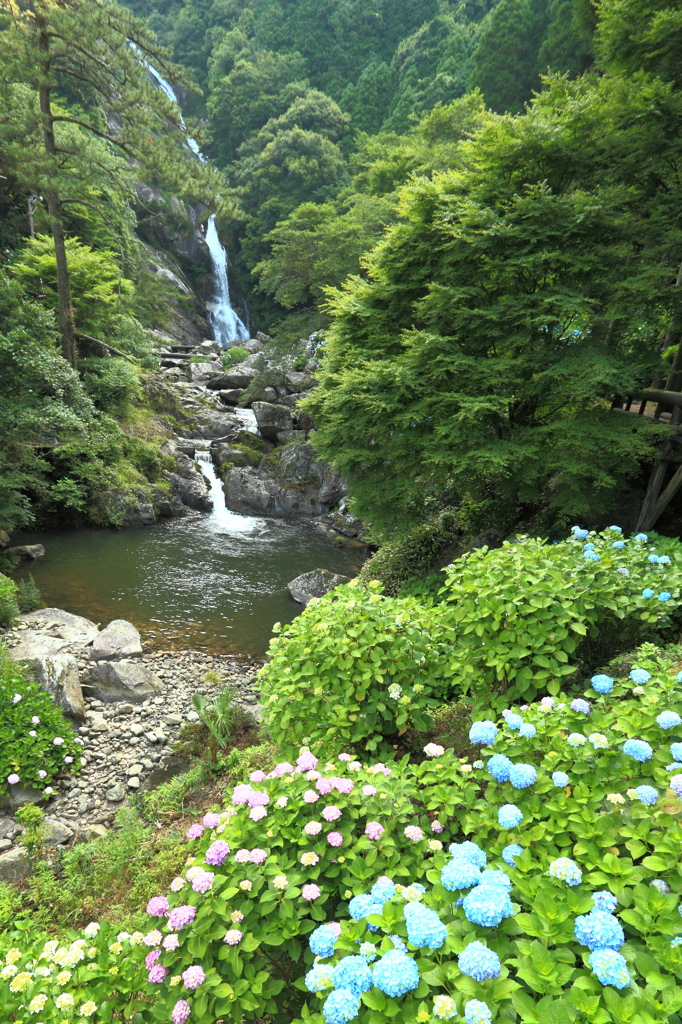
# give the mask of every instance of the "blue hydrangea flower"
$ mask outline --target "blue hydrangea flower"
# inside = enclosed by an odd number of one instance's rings
[[[357,996],[369,990],[373,983],[372,973],[364,957],[360,956],[346,956],[340,960],[333,970],[332,980],[335,989],[347,989]]]
[[[665,555],[661,555],[660,557],[659,555],[659,564],[670,564],[670,560],[669,556]]]
[[[648,541],[648,535],[644,533],[640,532],[640,533],[636,534],[634,538],[635,541],[637,541],[645,543]]]
[[[331,964],[317,964],[305,975],[305,982],[306,986],[310,992],[317,993],[326,989],[331,988],[333,984],[332,980],[333,968]]]
[[[503,828],[508,829],[512,829],[518,826],[523,819],[523,813],[516,805],[510,804],[504,804],[498,811],[498,824]]]
[[[623,549],[625,545],[624,541],[617,541],[612,544],[612,548],[619,549]]]
[[[629,675],[631,680],[638,685],[643,685],[651,679],[651,674],[646,670],[637,668],[632,670]]]
[[[348,908],[349,914],[354,920],[359,921],[373,914],[381,914],[383,910],[383,904],[378,902],[372,897],[366,894],[361,894],[352,898],[349,903]]]
[[[614,680],[606,674],[599,674],[592,677],[591,682],[593,689],[600,694],[609,694],[613,688]]]
[[[620,534],[622,534],[622,528],[616,525],[612,525],[607,528],[608,531],[614,532]]]
[[[479,884],[481,871],[479,867],[463,857],[455,857],[442,868],[441,875],[441,882],[448,891],[455,891],[470,888]]]
[[[469,733],[469,740],[473,743],[479,745],[489,745],[493,744],[497,736],[498,732],[497,726],[490,720],[484,720],[482,721],[474,722],[471,727]]]
[[[648,556],[648,559],[649,563],[654,564],[658,564],[659,560],[659,556],[657,554],[653,553]]]
[[[679,946],[682,945],[682,937],[679,936],[671,940],[670,945],[671,949]]]
[[[624,744],[622,749],[624,753],[639,762],[644,762],[648,760],[652,757],[653,753],[651,746],[645,741],[634,739],[629,739]]]
[[[667,765],[665,770],[669,772],[678,772],[682,771],[682,762],[674,762],[668,765]]]
[[[682,742],[675,742],[670,744],[670,752],[674,762],[682,762]]]
[[[669,894],[671,890],[668,884],[665,880],[661,879],[653,879],[649,884],[660,892],[664,894]]]
[[[657,724],[662,728],[666,730],[676,727],[682,724],[682,717],[677,713],[669,710],[665,710],[658,715],[656,719]]]
[[[395,950],[398,950],[403,952],[407,952],[407,947],[402,937],[396,934],[388,936],[392,943]]]
[[[573,711],[578,713],[589,714],[591,710],[591,706],[589,702],[581,698],[577,698],[572,701],[570,706]]]
[[[596,552],[592,550],[587,550],[589,551],[584,551],[583,556],[586,560],[600,561],[600,555]]]
[[[657,803],[658,793],[656,789],[647,785],[639,785],[635,790],[638,800],[648,806],[652,806]]]
[[[496,927],[506,918],[512,916],[513,910],[508,891],[501,885],[479,885],[470,891],[465,897],[463,903],[463,908],[468,921],[483,927]]]
[[[503,888],[507,891],[511,891],[512,883],[508,875],[499,869],[487,869],[482,872],[480,883],[481,886],[496,885]]]
[[[569,785],[570,780],[568,775],[564,772],[560,771],[554,771],[551,776],[554,786],[560,788],[564,788]]]
[[[609,949],[618,950],[625,941],[624,932],[617,918],[610,913],[595,908],[588,914],[576,917],[574,927],[574,939],[592,950],[599,949]]]
[[[449,847],[449,852],[453,858],[458,858],[462,857],[481,869],[485,867],[487,863],[487,855],[476,843],[469,841],[464,841],[461,843],[452,843]]]
[[[418,987],[419,983],[419,972],[416,962],[402,951],[394,949],[384,954],[373,968],[373,978],[375,986],[391,998],[398,998]]]
[[[523,723],[523,720],[521,716],[517,714],[512,712],[508,712],[504,717],[507,725],[509,728],[515,731],[519,729]]]
[[[607,890],[595,892],[592,896],[594,905],[593,909],[609,913],[613,913],[618,905],[617,897]]]
[[[495,754],[487,761],[487,771],[499,782],[505,782],[509,780],[509,774],[513,763],[506,755],[500,754]]]
[[[576,526],[572,528],[573,537],[578,540],[582,540],[586,539],[589,535],[589,531],[586,529],[582,529]]]
[[[565,857],[561,857],[551,862],[548,871],[550,876],[565,882],[570,886],[578,885],[582,880],[582,873],[580,868],[572,859]]]
[[[360,998],[349,990],[337,989],[330,993],[323,1005],[322,1012],[324,1019],[328,1024],[344,1024],[358,1016],[360,1005]]]
[[[504,862],[510,866],[515,866],[515,857],[519,856],[523,852],[523,848],[518,844],[508,844],[502,851],[501,855]]]
[[[333,954],[337,937],[336,931],[329,924],[324,924],[315,929],[309,937],[309,946],[314,955],[323,958],[329,957]]]
[[[653,589],[649,588],[645,588],[642,592],[642,597],[647,600],[653,598],[655,593]]]
[[[480,769],[484,768],[484,763],[483,761],[479,759],[474,761],[472,767],[475,769]]]
[[[370,891],[370,896],[377,902],[385,903],[395,895],[396,889],[394,883],[388,878],[384,876],[378,880],[372,887]]]
[[[512,766],[510,770],[509,780],[514,788],[520,789],[527,788],[535,783],[537,779],[537,771],[532,765],[521,763]]]
[[[461,971],[464,975],[471,977],[478,982],[499,977],[501,966],[498,955],[481,942],[476,940],[468,944],[458,956],[458,964]]]
[[[576,747],[584,745],[586,743],[586,739],[583,734],[576,733],[572,733],[568,736],[567,741],[571,746]]]
[[[519,730],[520,735],[526,738],[533,738],[536,734],[537,731],[535,726],[533,724],[524,722]]]
[[[682,671],[678,673],[676,677],[677,682],[682,682]]]
[[[588,958],[588,962],[593,972],[603,986],[610,985],[618,989],[627,988],[630,984],[630,977],[625,959],[621,954],[609,949],[600,949],[591,953]]]
[[[583,545],[583,551],[587,551],[594,550],[594,542],[590,542]]]
[[[465,1020],[466,1024],[491,1024],[492,1018],[492,1013],[485,1002],[478,1000],[470,1000],[465,1005]]]
[[[434,949],[440,949],[447,937],[447,927],[440,919],[437,913],[420,903],[409,903],[405,906],[404,913],[407,929],[408,940],[413,946]]]
[[[672,595],[668,592],[661,592],[658,598],[659,602],[665,603],[670,600]]]

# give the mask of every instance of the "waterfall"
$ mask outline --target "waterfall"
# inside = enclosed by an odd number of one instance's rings
[[[209,311],[209,316],[216,340],[223,347],[231,341],[249,339],[250,335],[249,331],[231,305],[228,278],[228,258],[226,250],[220,241],[215,223],[215,215],[211,215],[207,225],[205,239],[210,255],[213,274],[214,301]],[[153,66],[145,62],[148,69],[158,86],[170,100],[179,105],[174,89]],[[201,152],[196,141],[187,134],[186,139],[190,148],[197,156],[200,161],[205,162],[205,158]],[[184,128],[184,122],[181,112],[180,119]]]

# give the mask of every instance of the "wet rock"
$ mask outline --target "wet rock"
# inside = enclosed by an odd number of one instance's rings
[[[188,771],[190,764],[188,759],[176,755],[172,755],[166,758],[164,762],[152,771],[145,781],[142,787],[144,791],[149,791],[155,789],[169,781],[174,777]]]
[[[17,847],[4,853],[0,854],[0,881],[12,884],[17,883],[23,879],[28,873],[28,857],[26,851],[23,847]]]
[[[245,394],[245,389],[239,388],[235,388],[227,390],[221,390],[218,392],[218,396],[223,403],[227,405],[234,406],[238,405],[240,398]]]
[[[119,662],[106,662],[91,668],[88,687],[92,695],[106,703],[123,700],[135,703],[141,703],[148,698],[156,695],[162,690],[162,683],[146,666],[132,662],[121,661]]]
[[[85,718],[85,707],[76,658],[72,655],[61,654],[53,656],[37,657],[27,660],[29,670],[40,688],[50,695],[54,701],[68,716],[81,720]]]
[[[258,374],[258,370],[251,366],[240,364],[228,370],[213,377],[207,381],[206,386],[209,390],[214,390],[218,391],[234,389],[246,389]]]
[[[221,364],[217,362],[198,362],[194,363],[190,362],[188,365],[188,373],[190,381],[194,382],[198,381],[200,382],[207,381],[221,371]]]
[[[242,422],[234,415],[226,411],[206,409],[197,414],[197,425],[188,430],[188,437],[193,438],[200,438],[209,440],[218,438],[232,440],[242,428]]]
[[[350,581],[350,577],[339,574],[335,574],[327,570],[318,568],[307,573],[302,574],[286,585],[293,599],[305,606],[314,598],[320,598],[337,586]]]
[[[92,645],[91,656],[93,660],[117,660],[123,658],[139,657],[142,653],[141,638],[138,630],[129,622],[125,620],[112,620],[95,638]]]
[[[277,435],[277,440],[280,445],[287,445],[287,444],[304,442],[306,439],[306,435],[305,431],[294,429],[290,430],[280,431]]]
[[[273,441],[277,440],[278,432],[293,430],[293,422],[290,411],[280,406],[265,402],[254,402],[252,406],[261,435],[267,439]]]
[[[339,475],[326,463],[318,459],[314,450],[309,444],[298,442],[273,451],[271,455],[261,461],[258,467],[235,467],[225,474],[225,490],[227,507],[236,511],[261,514],[304,515],[310,516],[327,514],[343,495],[345,488]]]
[[[16,556],[23,560],[34,560],[45,556],[46,551],[43,545],[38,544],[28,545],[10,547],[7,552]]]

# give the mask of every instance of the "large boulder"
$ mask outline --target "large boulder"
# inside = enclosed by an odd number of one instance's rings
[[[93,622],[84,617],[72,614],[61,609],[49,607],[25,614],[20,617],[20,624],[26,628],[26,633],[23,638],[26,642],[39,637],[51,638],[63,641],[63,644],[86,645],[91,644],[99,630]],[[18,648],[14,648],[12,653],[14,657],[29,657],[30,655],[17,654]]]
[[[0,530],[0,549],[7,548],[10,544],[10,537],[8,533],[4,530]]]
[[[232,439],[242,428],[243,424],[237,416],[227,410],[211,409],[203,409],[196,414],[197,421],[195,425],[187,429],[187,438],[216,439]]]
[[[350,581],[350,577],[339,574],[335,574],[327,570],[318,568],[297,577],[286,585],[293,599],[305,606],[314,598],[320,598],[337,586]]]
[[[74,837],[74,831],[66,823],[53,816],[46,816],[44,820],[44,824],[47,830],[44,840],[45,846],[55,847],[66,844]]]
[[[45,547],[39,544],[32,544],[30,545],[16,546],[8,548],[8,554],[12,554],[23,560],[34,560],[45,556],[46,552]]]
[[[0,855],[0,882],[15,884],[19,882],[28,874],[29,866],[28,856],[26,850],[22,847],[16,847]]]
[[[179,451],[175,455],[177,472],[170,473],[170,477],[173,495],[181,500],[183,505],[198,511],[210,511],[212,507],[209,495],[209,486],[206,480],[197,467],[193,460]]]
[[[154,525],[157,520],[153,505],[145,491],[137,488],[126,489],[114,488],[109,488],[98,498],[97,505],[104,522],[123,527],[138,527]]]
[[[243,389],[248,387],[258,374],[259,371],[254,367],[240,364],[224,372],[213,377],[207,381],[206,387],[211,390],[221,390],[238,388]]]
[[[131,623],[125,620],[113,620],[95,638],[92,645],[91,656],[92,660],[115,660],[142,656],[142,650],[140,633]]]
[[[217,362],[189,362],[187,370],[190,381],[195,382],[201,382],[206,381],[215,376],[221,369],[221,364]]]
[[[337,473],[326,463],[317,459],[315,451],[309,444],[297,442],[275,450],[270,455],[263,459],[258,467],[234,467],[225,474],[225,490],[227,507],[233,510],[247,513],[316,516],[328,513],[345,493],[344,485]]]
[[[41,656],[26,660],[29,670],[37,683],[68,716],[81,720],[85,718],[85,708],[76,657],[68,654],[59,654],[54,656]]]
[[[265,402],[254,402],[252,407],[254,412],[259,430],[262,436],[271,441],[276,441],[278,433],[293,430],[293,421],[290,411],[285,407]]]
[[[163,691],[163,683],[144,665],[129,661],[118,662],[105,662],[91,668],[87,688],[91,696],[106,703],[121,701],[128,701],[134,703],[141,703],[151,697],[157,696]]]

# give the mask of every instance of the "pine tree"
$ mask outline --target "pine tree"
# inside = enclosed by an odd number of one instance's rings
[[[75,368],[78,352],[65,240],[64,203],[82,201],[87,185],[95,181],[120,189],[124,165],[141,165],[152,174],[186,188],[209,197],[212,174],[195,159],[181,158],[184,127],[178,108],[153,83],[147,66],[152,63],[166,77],[178,80],[178,73],[143,24],[110,0],[36,0],[32,3],[3,0],[12,15],[0,37],[0,100],[6,109],[20,108],[24,116],[5,119],[0,126],[4,166],[29,191],[45,197],[56,257],[62,355]],[[118,153],[123,161],[103,161],[102,146],[93,146],[93,140],[103,140],[108,154]],[[70,106],[63,104],[63,96],[69,96]]]

